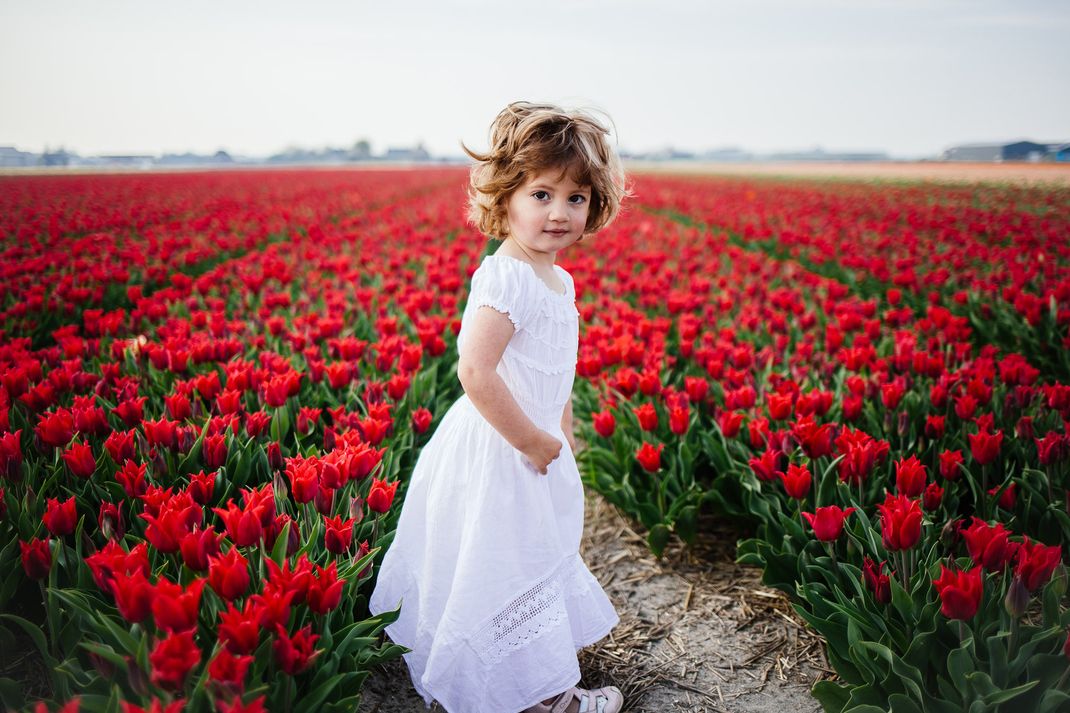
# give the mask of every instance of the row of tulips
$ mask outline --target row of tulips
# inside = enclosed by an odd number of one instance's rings
[[[651,548],[659,553],[673,530],[685,541],[693,537],[698,508],[757,523],[757,536],[740,544],[740,559],[764,567],[765,581],[792,594],[798,610],[828,641],[830,659],[842,680],[819,684],[813,691],[828,711],[1000,709],[1004,704],[1054,712],[1070,704],[1066,686],[1068,624],[1064,558],[1070,535],[1068,504],[1070,440],[1067,388],[1018,355],[972,344],[977,337],[967,321],[934,303],[917,315],[891,291],[880,299],[857,299],[834,281],[759,251],[746,250],[721,234],[695,234],[688,220],[668,225],[652,222],[651,232],[673,248],[683,234],[715,258],[695,271],[693,254],[645,265],[644,279],[673,285],[662,304],[672,319],[652,305],[641,314],[630,303],[612,304],[616,286],[628,290],[629,270],[599,284],[598,322],[586,329],[588,360],[579,363],[589,385],[578,411],[590,446],[581,456],[589,483],[648,526]],[[1000,532],[1011,555],[983,575],[974,559],[976,532]],[[719,286],[715,305],[704,299],[712,278]]]
[[[640,184],[652,210],[725,231],[738,244],[760,249],[780,259],[794,259],[813,271],[835,279],[866,296],[893,294],[920,310],[926,304],[940,304],[969,319],[980,340],[1027,354],[1039,365],[1062,379],[1070,378],[1070,282],[1068,277],[1070,220],[1065,209],[1068,189],[1059,186],[1027,187],[1008,185],[870,185],[843,182],[823,183],[690,177]]]
[[[14,647],[16,631],[32,637],[51,675],[51,697],[76,710],[225,710],[354,709],[370,668],[401,653],[380,634],[395,614],[371,617],[366,609],[376,558],[390,542],[400,499],[400,476],[409,471],[434,417],[457,392],[443,360],[456,296],[448,295],[449,312],[432,311],[433,293],[413,278],[409,289],[391,253],[375,254],[367,247],[448,234],[425,200],[441,174],[398,174],[381,189],[383,174],[335,175],[328,180],[300,173],[274,187],[299,194],[298,204],[275,191],[270,214],[307,218],[308,230],[286,223],[285,240],[259,241],[260,231],[227,222],[225,233],[250,248],[215,262],[191,261],[174,252],[157,264],[169,270],[158,290],[124,286],[136,299],[114,302],[107,329],[98,309],[56,310],[67,323],[51,331],[49,345],[36,350],[20,319],[28,313],[10,314],[0,358],[3,363],[0,451],[0,609],[0,641]],[[185,207],[193,213],[157,229],[168,234],[216,223],[217,209],[237,210],[232,199]],[[185,179],[156,175],[153,194],[166,205],[179,198]],[[15,710],[27,703],[20,681],[0,678],[0,701]],[[258,186],[259,175],[231,174],[224,179],[246,194]],[[432,206],[461,201],[455,172]],[[325,214],[327,198],[341,184],[351,202]],[[201,229],[197,239],[211,246],[214,233]],[[458,266],[453,293],[462,285],[463,266]],[[148,245],[153,226],[139,225]],[[72,266],[58,260],[62,280]],[[93,263],[108,264],[105,248]],[[381,199],[368,204],[364,190]]]

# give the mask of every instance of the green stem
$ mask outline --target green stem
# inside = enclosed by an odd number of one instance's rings
[[[1016,616],[1012,616],[1010,624],[1010,633],[1008,645],[1008,659],[1009,661],[1013,660],[1016,647],[1019,630],[1019,618]]]
[[[986,522],[989,518],[989,500],[987,484],[987,465],[982,465],[982,486],[980,495],[982,500],[982,516]]]
[[[48,589],[43,580],[38,580],[41,591],[42,599],[45,609],[48,632],[48,654],[54,661],[56,658],[57,640],[56,627],[56,623],[52,614],[48,593]]]

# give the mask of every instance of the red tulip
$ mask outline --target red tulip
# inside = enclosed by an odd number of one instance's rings
[[[604,438],[608,438],[612,436],[615,430],[615,419],[611,411],[607,410],[593,414],[593,424],[597,433]]]
[[[92,449],[89,445],[79,442],[73,442],[70,447],[63,452],[62,456],[72,474],[78,477],[84,478],[88,478],[92,475],[96,468],[96,461]]]
[[[737,411],[723,411],[717,416],[718,425],[724,437],[729,439],[734,438],[738,435],[741,430],[744,414]]]
[[[61,504],[57,498],[48,498],[45,512],[42,518],[43,523],[52,535],[61,536],[73,534],[78,518],[75,497],[71,496]]]
[[[1070,436],[1052,430],[1042,438],[1034,438],[1037,448],[1039,462],[1044,465],[1051,465],[1063,462],[1070,456]]]
[[[232,547],[227,553],[221,556],[215,555],[209,557],[209,584],[223,600],[231,601],[244,594],[249,587],[250,579],[247,560],[242,556],[237,547]]]
[[[857,422],[861,416],[864,406],[864,400],[862,396],[853,395],[845,395],[842,400],[842,406],[843,420],[847,422]]]
[[[890,552],[909,549],[915,546],[920,538],[921,531],[922,513],[919,502],[904,495],[893,495],[889,493],[886,497],[885,502],[877,506],[881,514],[882,541],[886,550]]]
[[[177,444],[177,430],[178,422],[161,418],[157,420],[142,420],[142,427],[146,440],[150,446],[171,449],[175,448]]]
[[[23,570],[30,579],[43,579],[48,576],[52,563],[52,559],[49,538],[43,539],[33,539],[27,542],[19,540]]]
[[[216,405],[220,414],[228,415],[237,413],[242,410],[243,402],[243,392],[232,389],[226,389],[219,394],[216,398]],[[252,431],[248,434],[253,436],[258,435],[262,427],[265,414],[256,415],[248,414],[246,421],[246,427],[249,431],[249,425],[252,421]]]
[[[224,647],[212,660],[209,664],[208,671],[210,679],[218,682],[235,686],[239,692],[244,690],[244,681],[249,667],[254,659],[251,655],[236,656]]]
[[[661,453],[665,444],[660,444],[656,447],[649,443],[644,442],[640,447],[636,453],[636,458],[642,468],[648,472],[653,473],[659,470],[661,466]]]
[[[131,428],[139,424],[143,418],[143,406],[147,399],[144,395],[130,399],[126,399],[118,403],[113,411],[124,423],[127,428]]]
[[[216,470],[225,465],[228,451],[225,434],[206,435],[202,443],[202,451],[207,467],[212,470]]]
[[[170,553],[179,551],[182,537],[201,522],[203,515],[201,507],[194,503],[188,493],[183,491],[167,500],[161,508],[158,514],[154,515],[147,511],[141,513],[140,517],[148,523],[145,532],[146,539],[161,552]]]
[[[201,594],[207,580],[203,578],[197,579],[184,588],[161,577],[155,585],[155,594],[151,606],[157,626],[168,631],[176,632],[194,628],[197,624],[197,619],[200,606]]]
[[[776,479],[781,476],[781,464],[783,457],[782,453],[778,450],[768,449],[758,458],[753,457],[749,459],[749,464],[756,477],[762,481],[767,481]]]
[[[209,569],[210,563],[210,558],[220,553],[220,534],[215,531],[213,527],[205,529],[198,529],[182,536],[179,545],[183,560],[186,566],[197,572],[203,572]]]
[[[312,661],[321,652],[314,648],[315,641],[320,637],[316,634],[312,634],[310,625],[306,625],[291,638],[282,626],[277,626],[275,633],[276,637],[273,646],[276,660],[282,670],[289,675],[295,675],[307,669]]]
[[[815,459],[832,453],[833,447],[834,426],[830,424],[818,424],[810,416],[799,420],[792,424],[791,431],[796,440],[810,459]]]
[[[789,464],[788,469],[786,473],[780,473],[780,477],[786,491],[789,496],[798,500],[803,500],[807,495],[811,487],[812,477],[808,467],[794,464]]]
[[[657,429],[658,421],[658,416],[655,408],[652,404],[646,403],[637,408],[633,408],[633,412],[637,417],[640,427],[644,431],[651,432]]]
[[[881,385],[882,402],[887,409],[891,411],[895,410],[898,406],[906,390],[904,381],[901,377],[891,382]]]
[[[373,478],[367,499],[367,504],[370,509],[379,513],[386,513],[391,507],[398,485],[397,481],[388,484],[386,480],[380,480]]]
[[[927,415],[924,431],[927,436],[934,439],[939,439],[944,436],[946,428],[946,420],[944,416],[940,415]]]
[[[909,458],[901,459],[895,463],[896,481],[896,487],[900,494],[912,498],[921,495],[925,488],[927,477],[926,467],[912,454]]]
[[[701,404],[705,399],[708,393],[709,385],[706,379],[699,377],[685,377],[684,382],[686,392],[690,401],[696,404]]]
[[[979,607],[983,590],[983,582],[982,569],[976,566],[968,571],[955,571],[941,564],[941,574],[939,578],[933,581],[941,600],[941,613],[949,619],[967,620],[975,615]]]
[[[1009,540],[1010,533],[1000,522],[992,526],[974,516],[971,525],[961,531],[966,542],[968,551],[975,564],[989,571],[996,572],[1001,571],[1004,567],[1014,556],[1018,546]]]
[[[259,513],[253,508],[240,509],[232,499],[228,499],[226,510],[214,506],[212,510],[218,514],[224,523],[228,536],[235,545],[243,547],[255,544],[260,540],[263,534],[263,530]]]
[[[195,474],[190,475],[190,482],[187,487],[187,491],[193,501],[202,506],[208,505],[212,498],[214,491],[214,487],[217,474],[214,472],[205,473],[203,470]]]
[[[67,445],[73,437],[75,431],[73,414],[69,409],[61,408],[56,411],[43,414],[39,417],[38,423],[35,427],[35,433],[43,444],[50,447],[58,447]]]
[[[968,434],[968,438],[972,455],[975,461],[982,466],[994,462],[998,457],[1003,436],[1002,431],[997,430],[994,434],[983,430],[975,434]]]
[[[960,478],[962,474],[961,467],[965,461],[961,450],[946,450],[939,453],[939,467],[941,476],[947,480],[954,481]]]
[[[837,467],[840,479],[850,485],[857,486],[866,480],[878,463],[882,462],[888,453],[891,446],[885,441],[875,439],[862,431],[848,428],[843,430],[836,440],[837,451],[844,456]]]
[[[98,515],[98,528],[107,540],[122,540],[125,533],[125,527],[121,510],[113,503],[102,501],[99,508]]]
[[[776,421],[786,420],[791,416],[793,396],[791,393],[783,394],[767,393],[768,410],[770,419]]]
[[[190,399],[187,395],[180,393],[172,394],[163,397],[167,410],[170,414],[172,419],[179,421],[184,421],[192,415],[192,411]]]
[[[999,496],[998,504],[1000,508],[1007,510],[1013,510],[1016,503],[1016,484],[1012,481],[1003,491]],[[1001,486],[995,486],[987,491],[990,497],[995,497]]]
[[[136,623],[144,621],[150,614],[155,593],[154,587],[148,580],[142,571],[136,569],[131,573],[116,571],[113,575],[113,594],[119,614],[129,623]]]
[[[128,431],[114,431],[105,439],[104,446],[112,459],[116,464],[121,465],[127,461],[133,459],[135,455],[135,443],[134,441],[135,431],[130,430]]]
[[[316,462],[311,459],[289,459],[285,472],[291,483],[291,490],[297,503],[311,502],[315,498],[319,488],[319,475],[317,471]]]
[[[194,632],[190,630],[171,634],[156,644],[149,656],[152,671],[151,680],[156,685],[169,690],[178,691],[182,689],[190,670],[200,662],[201,652],[194,640]]]
[[[334,362],[326,366],[326,375],[331,388],[337,390],[346,387],[352,380],[352,370],[350,366],[347,362]]]
[[[841,535],[846,517],[857,508],[851,507],[842,510],[839,506],[832,505],[817,508],[815,513],[803,512],[802,516],[810,523],[818,540],[828,542],[836,541]]]
[[[413,431],[417,434],[422,434],[428,429],[432,421],[432,414],[428,409],[420,407],[414,410],[412,416]]]
[[[281,453],[279,442],[272,442],[267,445],[267,453],[269,465],[273,471],[282,471],[285,467],[285,462]]]
[[[325,546],[327,550],[335,554],[340,554],[346,551],[351,544],[353,535],[352,528],[355,522],[352,518],[343,522],[341,516],[329,518],[324,518],[325,528]]]
[[[675,407],[670,410],[670,430],[676,435],[681,436],[687,433],[690,423],[690,415],[688,407]]]
[[[1017,549],[1017,563],[1015,567],[1015,573],[1022,581],[1027,590],[1033,591],[1044,585],[1051,577],[1062,558],[1060,545],[1046,546],[1041,543],[1031,541],[1028,536],[1023,535],[1023,542]]]
[[[868,589],[872,592],[876,600],[880,603],[885,604],[889,603],[891,599],[889,575],[883,573],[885,562],[883,561],[878,564],[868,556],[865,555],[863,565],[863,580]]]
[[[242,610],[236,609],[232,602],[228,602],[226,611],[220,612],[218,630],[219,640],[223,643],[227,650],[236,655],[250,654],[258,647],[261,624],[258,614],[256,601],[250,597],[245,602]]]
[[[313,566],[316,576],[310,580],[307,592],[307,601],[310,609],[316,614],[325,614],[337,607],[340,602],[342,592],[345,582],[337,577],[337,561],[333,560],[326,569],[317,565]]]
[[[133,498],[141,497],[147,490],[147,484],[145,480],[145,476],[147,464],[139,464],[132,460],[127,460],[120,469],[115,474],[115,478],[122,486],[128,497]]]
[[[932,512],[938,509],[942,502],[944,494],[944,489],[934,482],[929,484],[926,488],[923,496],[922,505],[925,510]]]

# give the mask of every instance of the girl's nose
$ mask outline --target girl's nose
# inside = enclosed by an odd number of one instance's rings
[[[551,220],[567,220],[568,217],[566,205],[555,201],[551,203],[550,213],[549,216]]]

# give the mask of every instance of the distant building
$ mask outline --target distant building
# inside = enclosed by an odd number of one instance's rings
[[[430,155],[421,143],[414,148],[388,148],[382,158],[387,161],[427,161],[431,159]]]
[[[944,152],[941,158],[946,161],[992,162],[1014,161],[1037,162],[1048,160],[1057,160],[1050,150],[1051,144],[1044,144],[1027,141],[1009,142],[1011,143],[989,144],[976,144],[951,147]]]
[[[77,156],[61,148],[56,151],[50,151],[46,150],[38,159],[38,165],[51,167],[60,166],[68,166],[77,159]]]
[[[36,165],[39,157],[35,154],[28,152],[21,151],[12,146],[0,146],[0,167],[24,167]]]
[[[1055,162],[1070,162],[1070,143],[1063,143],[1061,144],[1050,144],[1048,147],[1048,153]]]
[[[700,155],[702,160],[720,162],[734,162],[749,161],[754,159],[754,154],[736,147],[728,147],[727,148],[711,149]]]
[[[771,154],[763,158],[773,161],[799,161],[803,162],[822,161],[849,162],[882,161],[888,161],[888,155],[883,152],[827,152],[818,147],[809,151],[784,152]]]
[[[155,157],[148,155],[101,155],[96,158],[106,165],[148,168],[152,166],[155,161]]]

